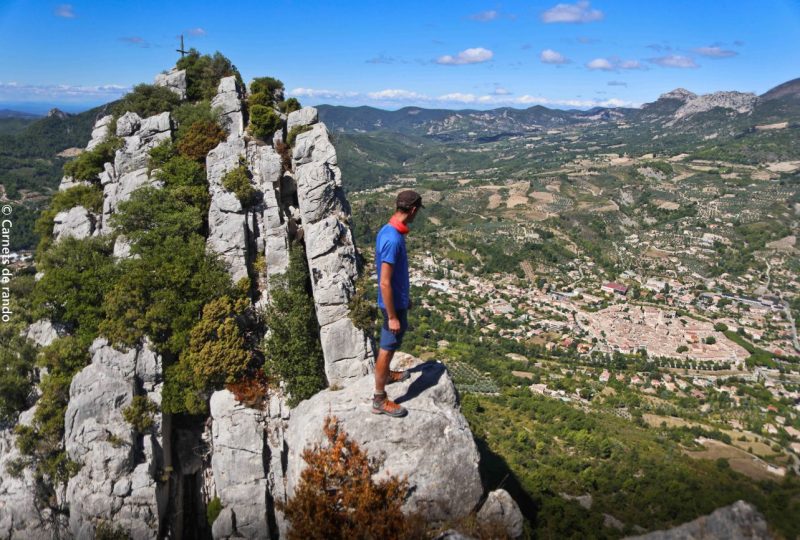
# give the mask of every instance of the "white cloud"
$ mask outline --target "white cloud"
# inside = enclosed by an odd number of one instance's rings
[[[356,92],[345,92],[322,89],[315,89],[299,87],[294,89],[290,93],[291,95],[297,97],[305,97],[315,99],[326,99],[339,100],[351,98],[359,96],[360,94]]]
[[[732,57],[738,55],[738,52],[731,50],[724,49],[718,46],[711,46],[709,47],[703,47],[695,48],[694,52],[700,55],[713,58],[727,58]]]
[[[54,13],[55,16],[63,18],[75,18],[76,16],[74,11],[74,7],[70,4],[60,4],[55,8]]]
[[[611,62],[607,59],[603,58],[596,58],[587,63],[585,66],[591,70],[600,70],[611,71],[615,69]]]
[[[558,65],[565,64],[570,62],[570,60],[561,54],[551,49],[546,49],[541,52],[540,57],[541,62],[548,64],[554,64]]]
[[[608,86],[617,86],[626,87],[628,86],[626,82],[622,81],[613,80],[608,82]]]
[[[470,48],[460,52],[456,56],[446,55],[437,58],[436,63],[443,65],[461,65],[481,63],[489,61],[493,58],[494,54],[492,51],[481,47]]]
[[[494,20],[498,17],[499,13],[495,10],[488,10],[482,12],[471,15],[469,18],[480,22],[486,22]]]
[[[643,67],[639,61],[635,60],[627,60],[619,62],[619,69],[642,69]]]
[[[340,102],[352,105],[356,104],[389,105],[396,106],[401,104],[433,107],[440,106],[451,106],[476,105],[488,107],[510,106],[527,107],[534,105],[541,105],[555,107],[585,108],[598,107],[635,107],[639,104],[614,98],[601,100],[593,99],[553,99],[541,96],[524,95],[515,96],[498,86],[492,94],[477,94],[466,92],[452,92],[434,96],[414,91],[401,89],[388,89],[370,92],[337,91],[305,88],[296,88],[289,93],[294,96],[312,99],[319,101]]]
[[[380,101],[384,100],[389,101],[408,101],[418,99],[427,99],[427,97],[416,92],[399,89],[386,89],[380,91],[367,93],[367,97],[373,100]]]
[[[198,37],[203,37],[207,35],[207,31],[204,28],[200,27],[197,27],[186,30],[186,33],[191,36]]]
[[[652,63],[663,67],[680,68],[696,68],[700,67],[696,63],[693,58],[679,55],[670,55],[649,59],[648,61]]]
[[[614,57],[610,58],[597,58],[592,60],[586,64],[586,67],[591,70],[613,71],[622,70],[626,70],[645,69],[643,65],[637,60],[625,60]]]
[[[492,91],[492,95],[497,96],[502,96],[511,95],[511,92],[505,88],[499,85],[495,84],[495,88],[493,92]]]
[[[0,100],[38,101],[49,100],[67,100],[72,101],[105,99],[110,100],[119,98],[130,90],[130,86],[114,84],[98,85],[69,85],[65,84],[43,85],[34,85],[15,82],[0,82]]]
[[[561,3],[545,11],[541,15],[541,20],[545,23],[585,23],[602,20],[604,16],[602,11],[590,8],[590,1],[582,0],[574,4]]]

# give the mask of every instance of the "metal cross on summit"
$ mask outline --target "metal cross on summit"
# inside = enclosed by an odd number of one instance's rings
[[[181,58],[183,58],[185,54],[189,52],[189,51],[184,50],[184,37],[182,33],[180,36],[181,45],[180,43],[180,48],[175,51],[181,53]]]

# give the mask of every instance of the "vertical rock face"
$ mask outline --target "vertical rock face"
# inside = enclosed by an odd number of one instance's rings
[[[239,538],[268,538],[276,534],[285,538],[285,522],[274,507],[274,500],[285,500],[286,482],[284,432],[291,412],[280,395],[272,395],[268,405],[258,410],[242,406],[228,390],[213,393],[210,403],[212,421],[211,434],[213,487],[209,495],[219,497],[223,510],[213,524],[212,532],[215,539]]]
[[[106,115],[98,120],[94,125],[90,140],[86,147],[87,150],[91,150],[106,139],[110,133],[110,128],[113,117],[112,115]]]
[[[124,352],[111,347],[105,339],[98,339],[91,345],[92,363],[74,377],[70,387],[70,400],[65,416],[65,448],[70,459],[82,464],[81,470],[67,483],[66,498],[70,508],[69,529],[72,537],[92,539],[97,525],[104,522],[128,531],[132,538],[156,538],[159,530],[160,506],[163,512],[162,490],[156,481],[163,463],[160,412],[154,415],[154,425],[148,434],[137,434],[122,416],[122,410],[131,403],[134,395],[143,395],[157,404],[161,402],[161,359],[146,346]]]
[[[156,75],[153,83],[157,86],[162,86],[167,88],[174,92],[182,99],[186,98],[187,87],[186,70],[179,70],[173,67],[170,71]]]
[[[222,78],[218,87],[218,92],[211,102],[211,106],[220,110],[222,117],[223,128],[229,133],[229,137],[234,138],[239,138],[243,136],[244,132],[244,120],[242,100],[244,95],[234,76]]]
[[[207,240],[207,248],[219,254],[227,264],[234,282],[248,276],[247,264],[248,258],[249,230],[246,213],[236,195],[223,187],[223,180],[226,174],[238,166],[240,157],[245,156],[245,144],[242,138],[233,136],[221,143],[208,154],[206,159],[207,175],[211,200],[208,217],[209,233]]]
[[[254,186],[262,193],[262,200],[253,210],[253,229],[256,253],[264,255],[265,270],[264,281],[261,288],[264,294],[258,303],[260,307],[265,306],[269,298],[269,291],[273,278],[278,275],[285,273],[288,267],[288,233],[286,220],[280,203],[282,170],[281,158],[272,147],[257,144],[254,140],[247,144],[247,157],[248,167],[252,173]]]
[[[56,537],[56,529],[64,530],[66,523],[49,509],[38,512],[36,504],[36,483],[32,469],[23,468],[19,478],[8,473],[9,468],[22,457],[16,445],[16,438],[12,429],[0,429],[0,538],[42,540]],[[20,414],[18,425],[31,425],[36,406]]]
[[[120,202],[126,201],[136,189],[146,185],[160,186],[160,182],[150,176],[147,169],[150,150],[162,142],[172,137],[172,125],[170,114],[166,112],[143,119],[136,114],[129,112],[118,119],[116,135],[123,138],[123,147],[116,152],[114,163],[106,163],[104,171],[99,175],[104,194],[103,203],[103,213],[99,230],[99,234],[108,234],[112,231],[109,221],[111,216],[116,210]]]
[[[238,403],[229,391],[218,391],[211,396],[210,407],[212,419],[212,444],[213,452],[211,462],[216,492],[225,510],[214,523],[213,530],[215,539],[236,536],[247,538],[269,538],[267,515],[267,484],[265,462],[265,434],[262,413],[254,409],[245,407]]]
[[[91,236],[95,231],[95,224],[100,218],[82,206],[77,206],[68,210],[60,212],[54,217],[53,240],[57,241],[63,238],[70,237],[81,239]]]
[[[349,222],[349,207],[343,193],[335,149],[330,141],[325,124],[317,123],[311,126],[311,130],[297,136],[292,156],[299,208],[306,244],[306,251],[312,283],[327,377],[329,384],[345,385],[371,371],[374,360],[374,352],[370,341],[364,332],[356,328],[348,316],[348,303],[355,290],[355,280],[358,274],[357,255]],[[290,114],[293,127],[316,121],[316,110],[306,108]]]

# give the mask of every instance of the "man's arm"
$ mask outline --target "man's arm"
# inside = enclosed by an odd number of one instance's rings
[[[382,262],[381,267],[381,271],[380,288],[383,301],[388,317],[388,329],[394,333],[400,332],[400,322],[397,316],[394,304],[393,293],[391,285],[391,280],[393,273],[393,267],[390,263]]]

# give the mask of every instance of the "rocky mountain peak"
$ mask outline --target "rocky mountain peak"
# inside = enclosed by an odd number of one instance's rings
[[[719,108],[730,109],[742,114],[751,112],[758,98],[754,93],[745,93],[734,91],[722,91],[698,96],[694,95],[686,100],[684,104],[676,111],[674,116],[676,120],[719,107]]]
[[[61,119],[63,119],[67,118],[68,114],[64,112],[57,108],[53,108],[48,111],[47,116],[49,118],[53,117]]]
[[[668,92],[663,94],[659,96],[659,99],[676,99],[684,102],[690,99],[697,97],[697,94],[680,87]]]

